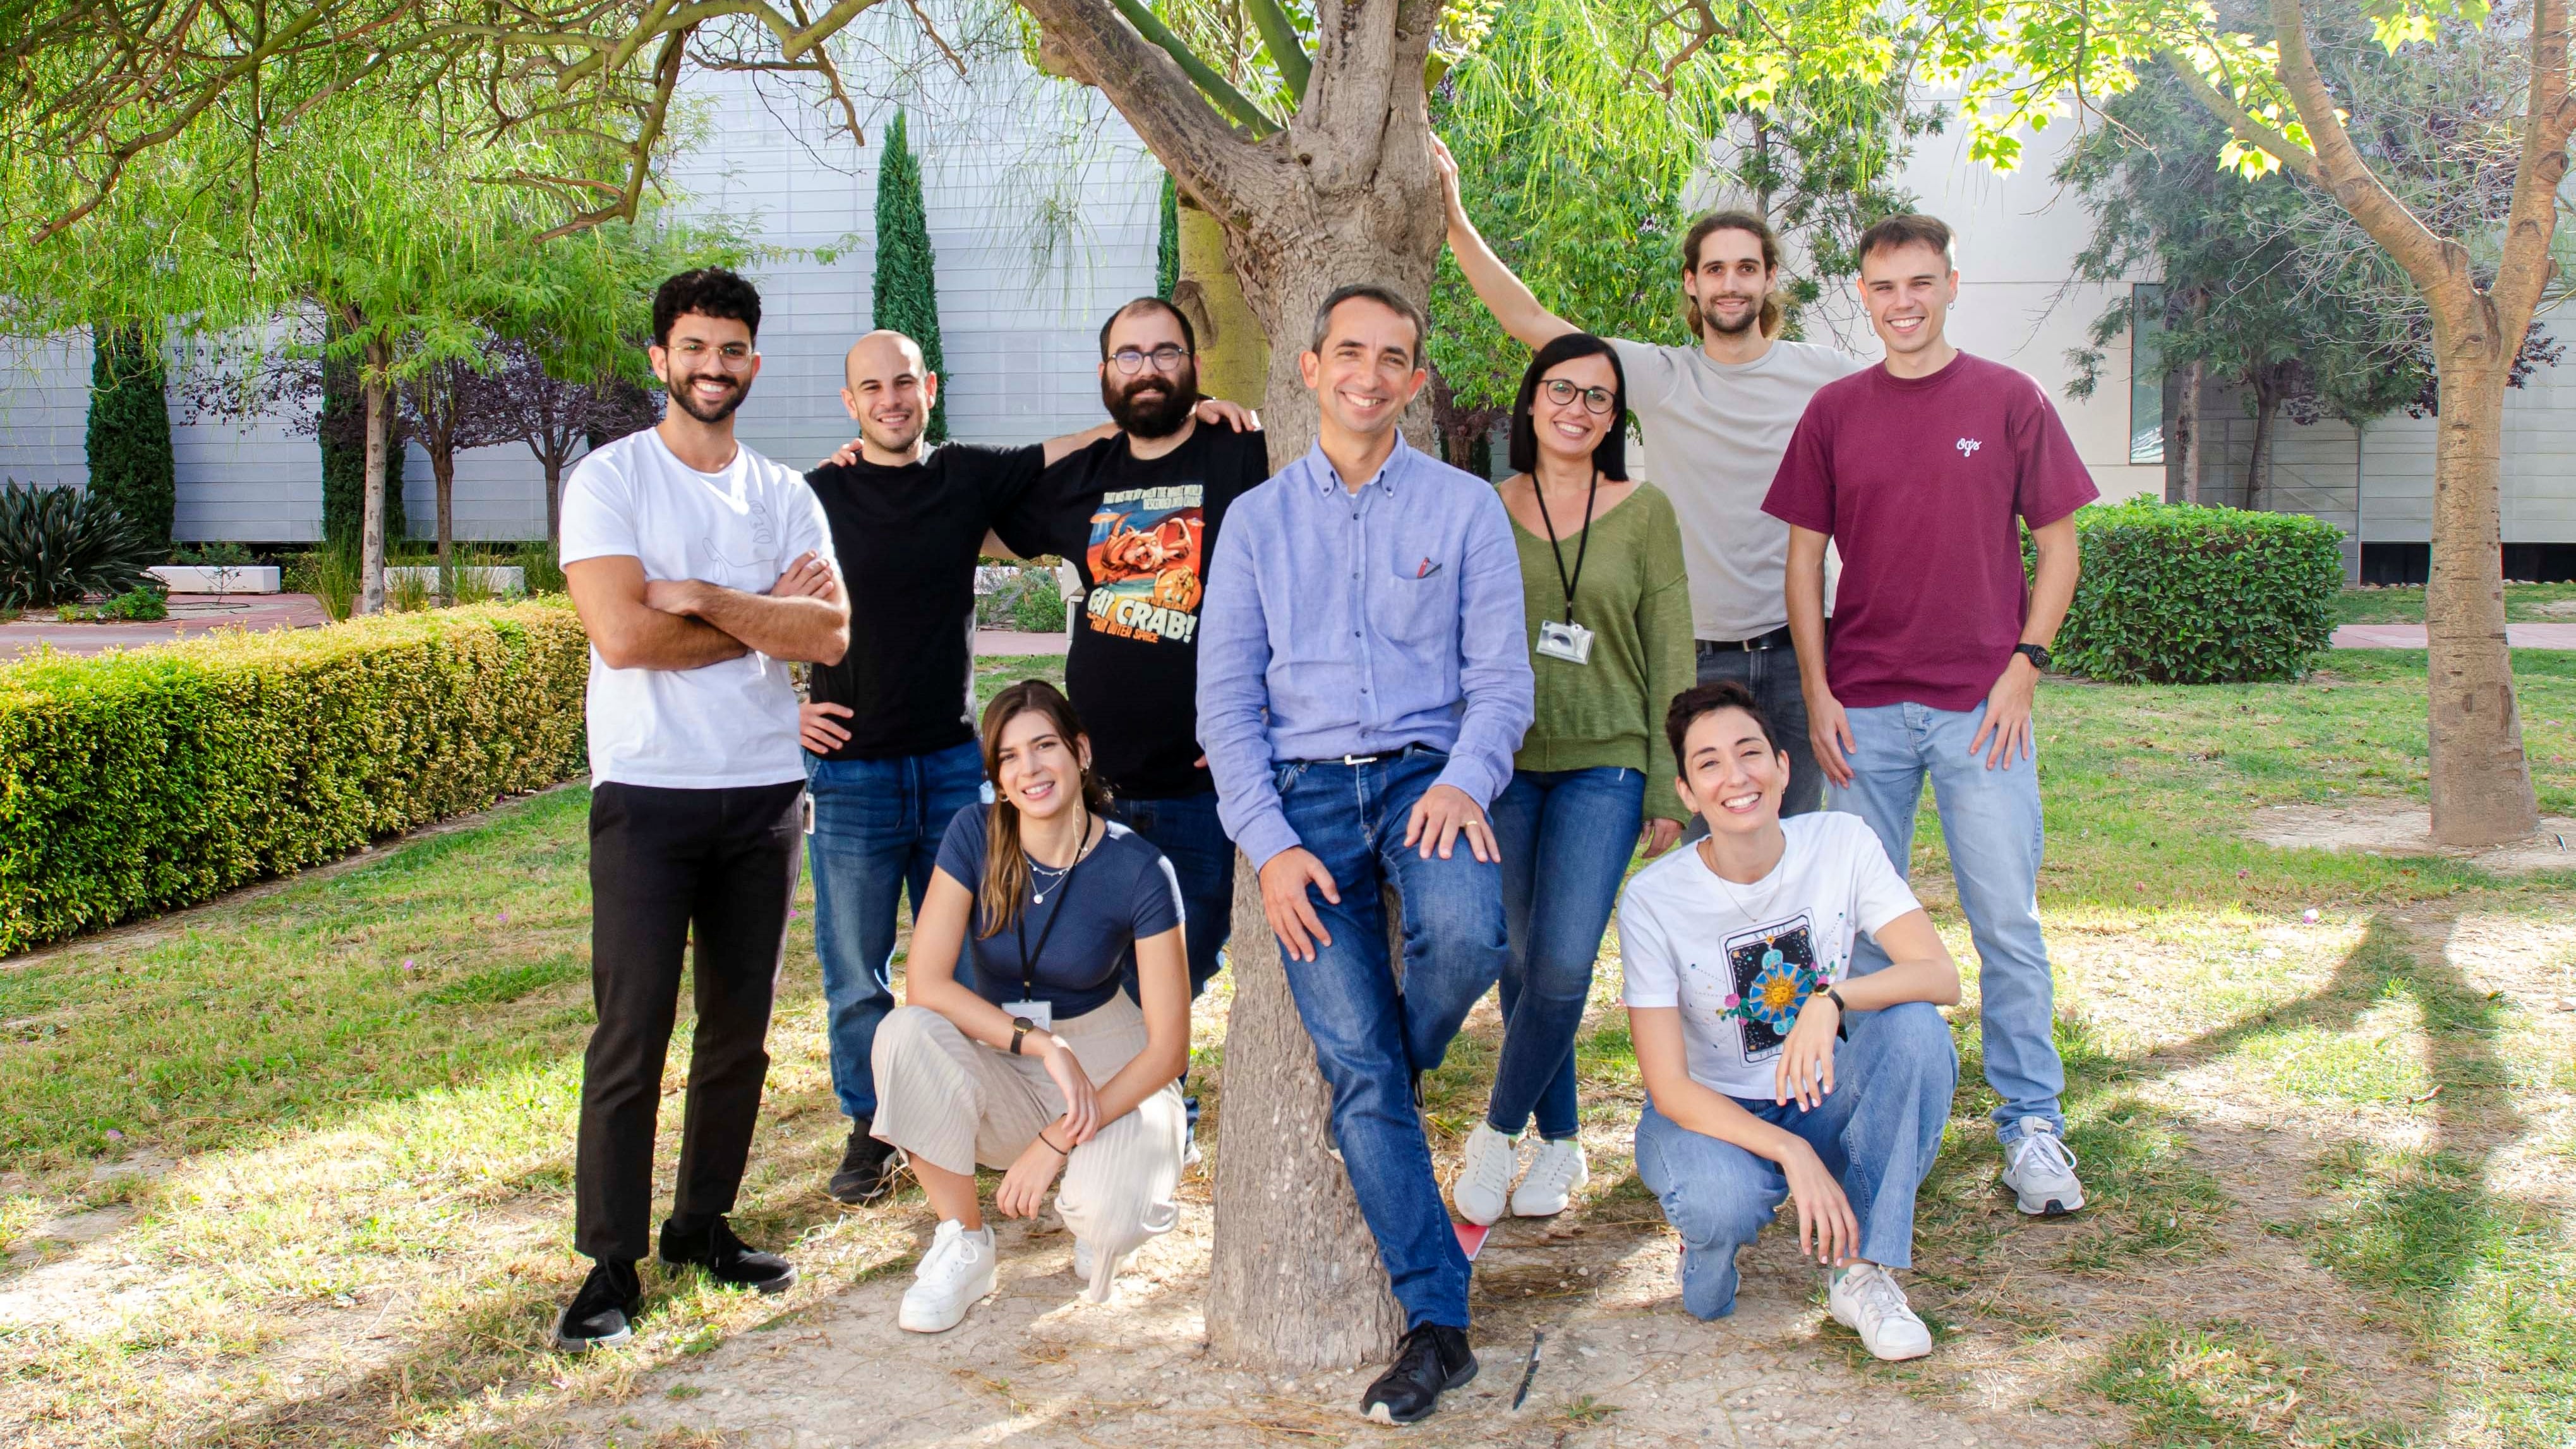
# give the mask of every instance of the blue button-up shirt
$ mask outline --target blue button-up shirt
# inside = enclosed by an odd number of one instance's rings
[[[1379,473],[1354,494],[1319,446],[1231,506],[1211,565],[1199,632],[1197,728],[1220,794],[1220,817],[1229,835],[1257,866],[1300,842],[1283,814],[1273,777],[1275,763],[1377,753],[1419,743],[1450,752],[1439,782],[1457,787],[1484,807],[1503,788],[1534,709],[1520,573],[1507,515],[1492,485],[1422,454],[1399,439]]]

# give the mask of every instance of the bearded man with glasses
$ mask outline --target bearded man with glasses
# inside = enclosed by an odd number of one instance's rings
[[[1112,791],[1114,817],[1161,850],[1178,877],[1186,914],[1185,939],[1194,998],[1218,970],[1231,916],[1233,848],[1218,818],[1215,785],[1197,740],[1198,625],[1208,566],[1229,506],[1270,476],[1264,433],[1201,424],[1194,329],[1187,316],[1166,300],[1144,296],[1121,306],[1100,330],[1099,389],[1117,432],[1052,464],[1024,502],[996,523],[1000,540],[1020,556],[1062,555],[1079,571],[1085,593],[1067,661],[1067,690],[1090,735],[1096,768]]]

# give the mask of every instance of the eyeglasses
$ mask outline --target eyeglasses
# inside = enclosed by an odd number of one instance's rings
[[[1183,361],[1189,354],[1179,346],[1165,344],[1148,351],[1132,348],[1122,349],[1112,354],[1110,359],[1122,374],[1133,375],[1139,373],[1149,361],[1157,371],[1167,373],[1176,372]]]
[[[730,343],[712,347],[695,340],[684,340],[670,350],[675,356],[694,365],[712,358],[726,371],[740,371],[749,365],[752,354],[751,347],[745,343]]]
[[[1611,390],[1599,387],[1579,388],[1567,379],[1547,379],[1542,385],[1544,394],[1550,402],[1560,406],[1572,403],[1579,395],[1586,410],[1594,414],[1609,414],[1613,409],[1617,400]]]

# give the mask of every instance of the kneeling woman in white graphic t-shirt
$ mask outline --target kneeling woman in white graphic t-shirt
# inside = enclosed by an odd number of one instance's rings
[[[1864,820],[1832,811],[1781,819],[1780,805],[1791,767],[1747,689],[1723,680],[1682,692],[1666,716],[1683,801],[1709,821],[1709,837],[1640,870],[1625,891],[1618,920],[1635,1054],[1651,1099],[1637,1127],[1636,1168],[1684,1242],[1680,1281],[1685,1308],[1703,1319],[1731,1313],[1738,1283],[1735,1259],[1787,1197],[1795,1200],[1801,1249],[1833,1270],[1829,1307],[1882,1360],[1927,1355],[1931,1339],[1889,1271],[1910,1266],[1915,1194],[1936,1157],[1956,1082],[1957,1057],[1940,1007],[1960,1000],[1960,974],[1945,945]],[[1848,975],[1856,933],[1868,933],[1892,963],[1863,977]]]
[[[1187,1119],[1177,1083],[1189,1051],[1189,992],[1181,896],[1171,865],[1145,838],[1106,818],[1108,799],[1091,768],[1090,746],[1065,695],[1041,680],[1005,687],[983,713],[982,752],[998,798],[960,811],[948,830],[909,947],[905,1004],[885,1017],[872,1046],[878,1101],[872,1135],[901,1149],[942,1221],[900,1309],[899,1326],[918,1333],[946,1331],[995,1286],[994,1235],[982,1220],[974,1174],[977,1164],[1006,1169],[993,1205],[1006,1216],[1035,1217],[1060,1172],[1056,1209],[1075,1236],[1074,1266],[1093,1302],[1105,1300],[1122,1259],[1177,1220],[1174,1191],[1182,1171]],[[1123,986],[1129,950],[1135,961],[1135,998]],[[971,985],[959,979],[960,954],[972,955]]]

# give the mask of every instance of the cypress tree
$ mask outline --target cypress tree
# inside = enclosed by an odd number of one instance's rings
[[[158,551],[170,548],[175,498],[175,465],[166,399],[165,365],[154,339],[141,328],[130,326],[101,326],[94,333],[93,366],[85,442],[90,492],[107,500]]]
[[[1180,263],[1176,185],[1167,171],[1161,184],[1156,257],[1156,295],[1167,301],[1172,298],[1179,279]]]
[[[940,376],[940,397],[930,413],[924,436],[931,443],[945,442],[948,436],[944,404],[949,383],[940,336],[933,254],[927,229],[919,163],[908,144],[906,114],[899,109],[887,131],[876,196],[876,252],[871,305],[874,327],[902,332],[919,343],[927,370]]]
[[[318,431],[321,450],[324,538],[334,546],[353,551],[358,547],[362,528],[365,491],[365,430],[364,397],[354,364],[334,360],[324,364],[322,417]],[[403,436],[397,427],[388,441],[386,483],[386,540],[394,544],[408,535],[402,500]]]

